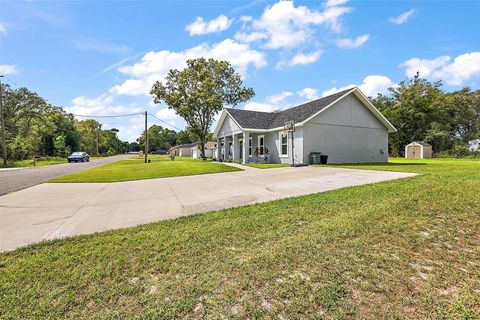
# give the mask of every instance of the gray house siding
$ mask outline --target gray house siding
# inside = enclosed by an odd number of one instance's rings
[[[220,128],[219,135],[227,135],[229,136],[233,134],[237,134],[242,132],[241,128],[240,128],[230,116],[227,116],[224,121],[222,127]]]
[[[388,134],[387,129],[363,104],[355,95],[348,95],[332,107],[327,109],[306,123],[303,127],[303,157],[304,163],[309,163],[309,152],[320,152],[329,156],[328,163],[351,163],[374,162],[386,162],[388,155]]]
[[[281,130],[278,131],[261,133],[250,133],[250,137],[253,137],[252,144],[252,157],[248,158],[248,162],[252,163],[256,163],[257,159],[255,155],[255,150],[258,146],[258,137],[263,135],[265,137],[264,144],[269,151],[268,159],[268,163],[284,163],[291,164],[292,160],[291,153],[292,153],[291,146],[291,138],[289,134],[288,139],[288,156],[280,156],[280,134]],[[303,163],[303,128],[299,127],[301,128],[297,128],[294,134],[294,147],[295,163]],[[259,155],[258,160],[259,164],[264,162],[264,157]]]

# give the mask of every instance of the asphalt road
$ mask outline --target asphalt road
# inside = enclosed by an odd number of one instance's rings
[[[37,185],[45,182],[53,178],[78,172],[87,169],[114,162],[119,160],[126,159],[130,156],[126,155],[119,155],[110,157],[93,160],[89,162],[79,163],[68,163],[34,168],[34,167],[22,169],[5,171],[0,171],[0,196]]]

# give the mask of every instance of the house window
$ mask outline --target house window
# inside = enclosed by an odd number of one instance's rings
[[[252,151],[253,139],[251,136],[249,139],[249,145],[248,147],[249,149],[248,154],[250,158],[252,155]]]
[[[280,140],[280,155],[283,156],[288,156],[288,134],[280,132],[280,137],[279,142]]]
[[[259,155],[263,155],[264,153],[264,136],[262,135],[260,136],[258,136],[258,145]]]

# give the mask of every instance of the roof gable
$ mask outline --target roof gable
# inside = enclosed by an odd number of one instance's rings
[[[230,116],[240,127],[243,130],[253,129],[254,130],[270,130],[282,128],[285,122],[292,120],[298,125],[301,125],[332,106],[337,102],[349,94],[355,94],[357,97],[374,116],[378,118],[383,125],[387,128],[389,132],[396,132],[396,130],[390,122],[379,112],[362,92],[358,88],[354,87],[301,105],[278,112],[262,112],[239,109],[225,108],[218,123],[215,132],[216,136],[226,116]]]

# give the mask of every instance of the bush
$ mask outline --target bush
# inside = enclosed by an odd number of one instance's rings
[[[175,154],[174,153],[170,153],[170,158],[173,162],[175,159]]]

